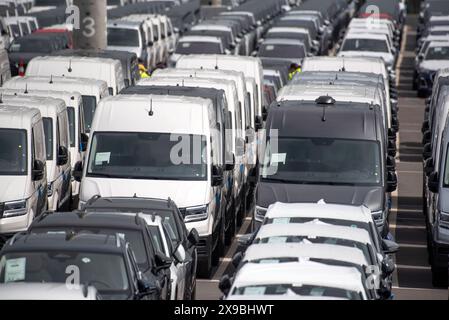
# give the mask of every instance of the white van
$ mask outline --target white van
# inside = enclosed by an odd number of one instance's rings
[[[124,74],[120,60],[102,58],[50,56],[45,57],[37,57],[32,59],[27,66],[26,76],[68,77],[92,79],[105,81],[108,85],[109,95],[116,95],[125,87]]]
[[[8,27],[3,17],[0,17],[0,49],[8,49],[10,44],[10,37]]]
[[[86,134],[82,96],[78,92],[54,91],[30,90],[25,91],[0,88],[0,95],[32,96],[41,97],[47,97],[64,100],[67,107],[69,126],[69,149],[71,158],[72,170],[75,163],[83,160],[85,151],[87,147],[88,137]],[[79,192],[79,182],[72,180],[72,193],[73,197],[77,196]]]
[[[8,54],[6,50],[0,49],[0,86],[1,86],[7,81],[11,78],[11,71],[9,59]]]
[[[21,231],[26,231],[35,217],[43,213],[47,208],[48,199],[47,194],[46,156],[44,132],[42,119],[39,109],[11,106],[4,104],[0,106],[0,162],[0,201],[1,205],[0,234],[8,236]]]
[[[77,92],[81,94],[83,102],[84,122],[86,133],[89,133],[92,123],[96,108],[100,100],[110,95],[105,81],[80,78],[56,77],[15,77],[4,84],[3,88],[20,90],[24,91],[33,90],[69,91]]]
[[[48,194],[48,209],[51,211],[57,211],[60,209],[69,209],[72,200],[71,185],[71,168],[69,146],[69,130],[67,109],[64,101],[60,99],[26,96],[8,96],[2,95],[2,102],[8,105],[23,106],[39,109],[43,120],[43,124],[45,140],[46,160],[48,186],[47,190]]]
[[[218,245],[224,235],[224,218],[223,170],[221,166],[219,138],[215,129],[217,124],[210,116],[213,105],[212,100],[199,98],[164,96],[124,95],[105,99],[99,103],[93,124],[85,164],[76,164],[75,176],[79,181],[82,175],[80,195],[80,210],[88,200],[97,195],[104,197],[124,196],[129,197],[137,196],[146,198],[173,199],[182,212],[188,229],[196,228],[205,244],[205,252],[199,254],[198,270],[209,273],[212,265],[212,255],[217,253],[220,249]]]

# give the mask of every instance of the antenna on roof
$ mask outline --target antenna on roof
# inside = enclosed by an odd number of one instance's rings
[[[0,104],[3,104],[3,93],[0,93]]]
[[[69,61],[69,65],[68,72],[71,73],[73,71],[72,66],[72,60],[70,59]]]
[[[135,193],[133,197],[133,198],[137,198],[137,193]]]
[[[150,99],[150,106],[149,115],[150,117],[154,115],[153,108],[153,101],[154,100]]]
[[[327,106],[323,105],[323,110],[322,117],[321,121],[322,119],[322,122],[326,122],[326,107]]]
[[[186,80],[182,79],[182,87],[186,86],[185,85],[185,81]]]
[[[168,197],[168,201],[167,206],[170,207],[170,205],[171,201],[172,201],[170,197]]]
[[[25,87],[25,89],[24,94],[28,94],[29,93],[28,90],[28,85],[26,82]]]
[[[82,290],[83,295],[86,299],[88,296],[88,284],[84,284]]]
[[[218,62],[218,55],[214,58],[216,58],[215,70],[218,70],[219,69]]]
[[[50,78],[50,82],[48,83],[53,84],[53,75],[51,75]]]

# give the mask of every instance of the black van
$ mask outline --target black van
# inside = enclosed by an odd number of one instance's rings
[[[315,102],[293,101],[276,103],[270,107],[266,125],[265,159],[261,171],[261,175],[257,195],[257,205],[254,215],[254,229],[262,222],[268,206],[276,202],[292,203],[297,202],[316,202],[323,199],[328,203],[355,205],[364,205],[371,209],[376,225],[385,237],[388,233],[388,218],[390,206],[390,193],[397,189],[397,178],[395,168],[395,161],[386,151],[385,135],[380,108],[362,103],[340,103],[328,96],[318,97]]]

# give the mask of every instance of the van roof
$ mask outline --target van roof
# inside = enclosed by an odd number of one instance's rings
[[[368,107],[369,105],[365,103],[337,102],[333,105],[325,106],[317,104],[313,101],[309,102],[299,101],[286,101],[273,104],[270,108],[267,123],[267,129],[279,129],[279,136],[286,137],[308,137],[325,138],[346,139],[378,141],[380,137],[378,135],[378,126],[382,125],[382,120],[378,118],[377,111]],[[325,121],[323,121],[323,111],[325,115]]]
[[[66,106],[75,106],[74,104],[78,105],[82,98],[79,92],[74,92],[62,91],[40,90],[27,90],[27,91],[15,89],[10,89],[0,88],[0,94],[8,95],[38,97],[49,97],[59,99],[61,99],[65,101]]]
[[[0,104],[0,128],[15,129],[24,129],[29,130],[34,122],[41,118],[41,115],[39,109],[22,106],[13,105],[5,104]]]
[[[208,129],[205,124],[204,111],[208,109],[212,101],[200,98],[195,98],[182,96],[178,97],[163,95],[120,95],[113,97],[109,97],[101,101],[98,106],[92,127],[92,132],[99,131],[128,132],[152,132],[186,134],[204,134]],[[129,119],[129,121],[124,121],[124,119]]]
[[[205,42],[220,43],[221,45],[222,41],[221,38],[217,37],[209,36],[184,36],[178,40],[180,41],[178,42]]]
[[[40,110],[42,117],[55,117],[66,109],[66,105],[64,100],[51,98],[47,97],[25,96],[3,95],[1,98],[3,103],[7,105],[25,106],[38,109]]]
[[[73,90],[80,93],[82,95],[100,96],[103,92],[108,92],[106,81],[82,78],[56,77],[28,76],[25,77],[15,77],[6,82],[3,86],[3,88],[24,90],[26,89],[31,90],[43,90],[62,91]]]
[[[362,32],[360,31],[362,30],[358,29],[356,31],[352,32],[348,32],[345,37],[345,39],[359,39],[378,40],[387,40],[387,35],[383,33],[371,33],[370,29],[366,29],[366,32]],[[352,30],[351,28],[350,31]]]
[[[333,71],[366,72],[370,73],[381,74],[386,80],[388,77],[386,66],[381,58],[367,57],[308,57],[304,59],[302,66],[302,71]]]
[[[143,22],[139,22],[131,20],[126,19],[126,17],[125,17],[121,19],[112,20],[108,21],[107,27],[109,28],[113,28],[118,27],[116,28],[133,29],[137,30],[141,27],[142,23]]]

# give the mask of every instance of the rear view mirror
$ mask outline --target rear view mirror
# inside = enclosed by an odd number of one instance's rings
[[[391,140],[389,140],[388,143],[388,155],[394,157],[395,157],[397,153],[397,149],[395,141]]]
[[[159,252],[155,254],[155,260],[157,271],[170,268],[171,265],[173,261],[172,259]]]
[[[68,163],[69,157],[69,152],[67,148],[63,146],[60,146],[58,149],[57,161],[57,165],[60,166],[66,165]]]
[[[232,259],[232,264],[236,270],[237,270],[239,266],[243,259],[243,253],[241,252],[237,252]]]
[[[382,272],[385,279],[387,277],[394,273],[395,268],[395,264],[392,258],[387,257],[386,256],[382,262]]]
[[[387,159],[386,163],[387,169],[390,172],[394,172],[396,168],[396,161],[394,157],[390,156],[388,156]]]
[[[430,130],[426,131],[423,135],[422,144],[425,145],[428,143],[430,143],[432,139],[432,134]]]
[[[398,181],[397,176],[395,172],[388,172],[387,187],[387,192],[390,193],[391,193],[397,190]]]
[[[393,254],[399,251],[399,245],[395,242],[390,240],[384,239],[382,241],[382,248],[385,254]]]
[[[188,236],[187,235],[187,240],[188,240],[191,246],[196,246],[199,242],[199,236],[198,232],[194,227],[190,232]]]
[[[32,180],[35,181],[39,181],[43,179],[44,177],[45,169],[45,165],[42,161],[38,160],[34,160],[32,171]]]
[[[137,283],[139,293],[139,297],[142,298],[147,297],[145,296],[151,295],[159,291],[160,289],[158,285],[155,282],[147,280],[148,279],[139,279]]]
[[[241,236],[238,240],[238,244],[245,247],[249,246],[252,242],[253,238],[253,234],[248,234]]]
[[[219,288],[222,293],[226,296],[228,295],[232,286],[231,280],[229,276],[228,275],[224,275],[221,279],[219,283]]]
[[[179,243],[179,244],[176,248],[173,253],[174,261],[177,263],[175,264],[180,264],[184,262],[186,258],[186,253],[184,248],[182,244],[183,243]]]
[[[434,160],[432,157],[428,157],[430,158],[426,159],[424,167],[424,173],[428,176],[433,172],[435,167]]]
[[[74,167],[73,173],[72,173],[75,180],[75,181],[80,182],[81,182],[82,178],[83,170],[83,163],[80,161],[76,163]]]
[[[428,186],[429,190],[433,193],[438,193],[439,191],[439,177],[438,172],[434,172],[430,174],[428,181]]]
[[[428,143],[424,145],[423,154],[423,159],[425,160],[429,159],[432,155],[432,150],[431,143]]]
[[[425,58],[423,54],[419,54],[418,57],[418,59],[420,62],[424,60],[424,58]]]
[[[256,131],[258,131],[262,129],[263,129],[263,118],[260,116],[256,116],[255,123]]]
[[[430,127],[429,121],[427,120],[423,122],[421,131],[423,134],[428,131],[429,131]]]
[[[81,133],[80,142],[80,151],[82,152],[86,152],[87,150],[87,146],[89,138],[87,134],[85,133]]]
[[[224,180],[223,171],[220,167],[216,166],[213,166],[212,169],[212,186],[215,187],[220,186],[222,185]]]

